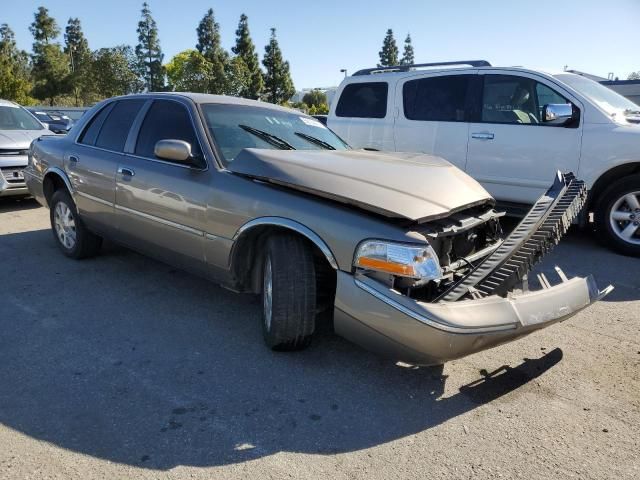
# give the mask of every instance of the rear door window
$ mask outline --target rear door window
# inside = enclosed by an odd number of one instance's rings
[[[347,85],[343,90],[336,109],[336,116],[341,117],[372,118],[385,118],[387,109],[388,85],[386,82],[367,82]]]
[[[198,159],[202,154],[192,122],[187,108],[178,102],[167,100],[155,100],[147,113],[140,130],[135,148],[135,154],[147,158],[156,158],[154,151],[156,143],[161,140],[173,139],[185,141],[191,145],[192,155]]]
[[[410,120],[433,121],[461,122],[470,120],[467,96],[471,75],[451,75],[417,79],[406,82],[403,87],[403,105],[405,117]]]
[[[145,100],[123,100],[117,102],[108,115],[101,128],[94,146],[114,151],[122,152],[130,129]]]
[[[90,120],[88,125],[85,129],[81,135],[78,142],[87,145],[94,145],[97,137],[102,126],[106,118],[113,107],[115,103],[110,103],[104,107]]]

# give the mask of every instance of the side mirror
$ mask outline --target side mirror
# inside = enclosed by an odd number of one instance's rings
[[[542,116],[543,118],[543,123],[554,125],[563,125],[573,119],[573,106],[570,104],[547,104],[543,106]]]
[[[173,161],[184,162],[190,159],[192,155],[191,146],[188,142],[180,140],[170,139],[161,140],[156,143],[154,149],[154,153],[158,158]]]

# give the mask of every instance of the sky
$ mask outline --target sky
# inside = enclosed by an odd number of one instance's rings
[[[223,47],[230,49],[235,40],[235,31],[241,13],[248,15],[251,34],[261,59],[271,28],[275,27],[284,58],[290,62],[291,72],[296,89],[339,85],[344,75],[340,70],[345,68],[350,74],[358,69],[375,66],[386,30],[392,28],[401,51],[406,34],[411,33],[417,62],[484,59],[498,66],[522,66],[560,72],[565,67],[606,77],[610,72],[624,80],[633,71],[640,70],[640,52],[636,35],[640,24],[640,0],[538,0],[534,1],[488,0],[482,2],[470,0],[382,0],[350,1],[234,0],[147,0],[159,29],[160,39],[166,62],[175,54],[196,45],[196,26],[209,7],[213,9],[221,30]],[[30,51],[33,40],[28,29],[38,6],[46,6],[63,30],[69,17],[79,17],[91,49],[127,44],[135,45],[137,41],[136,29],[142,0],[0,0],[0,23],[8,23],[15,33],[20,48]]]

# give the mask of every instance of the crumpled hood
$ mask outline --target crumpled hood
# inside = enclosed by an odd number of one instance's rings
[[[232,172],[280,184],[353,205],[391,217],[405,218],[415,221],[426,221],[447,216],[451,213],[468,207],[494,201],[489,193],[477,182],[456,167],[441,158],[424,154],[377,152],[358,150],[335,151],[327,150],[291,150],[245,149],[229,164],[228,169]]]
[[[40,130],[0,130],[0,149],[28,149],[32,141],[44,134],[51,134],[53,133],[46,129]]]

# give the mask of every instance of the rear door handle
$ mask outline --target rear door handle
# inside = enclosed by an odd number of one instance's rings
[[[124,176],[133,177],[135,174],[134,170],[127,167],[119,167],[117,171],[120,174]]]
[[[68,159],[69,159],[70,162],[74,163],[78,163],[79,159],[78,157],[74,155],[70,155]]]
[[[493,133],[481,132],[476,132],[478,133],[473,133],[472,132],[471,137],[475,139],[490,140],[494,139],[494,135]]]

